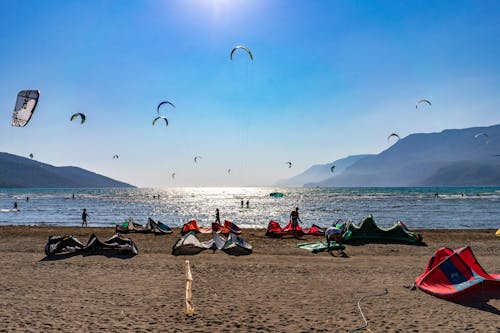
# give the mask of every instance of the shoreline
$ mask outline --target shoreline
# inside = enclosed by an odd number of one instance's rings
[[[125,331],[147,332],[152,331],[183,332],[344,332],[363,324],[356,304],[361,297],[389,290],[387,295],[365,299],[361,305],[370,329],[376,332],[499,332],[500,298],[477,304],[458,304],[404,288],[422,274],[429,259],[437,248],[445,246],[455,249],[469,244],[480,263],[488,273],[500,273],[500,239],[494,229],[468,230],[414,230],[422,233],[426,246],[398,244],[382,244],[346,245],[347,258],[320,253],[316,254],[294,247],[299,242],[322,240],[323,237],[305,236],[303,241],[290,237],[277,239],[264,236],[265,229],[244,229],[241,236],[253,246],[254,252],[249,256],[233,257],[219,251],[206,251],[194,256],[171,256],[172,247],[181,234],[177,227],[172,234],[156,236],[152,234],[131,233],[123,235],[133,239],[139,250],[139,255],[126,259],[98,255],[86,256],[79,255],[57,260],[45,260],[44,247],[49,235],[74,235],[84,244],[93,232],[103,241],[114,234],[114,228],[98,227],[0,226],[0,283],[4,288],[0,302],[1,331],[87,332],[94,331],[118,332]],[[185,260],[190,260],[193,277],[193,301],[197,315],[191,318],[184,316]],[[199,234],[200,240],[211,239],[211,234]]]
[[[43,223],[39,224],[0,224],[0,233],[2,228],[30,228],[35,229],[39,228],[43,230],[50,229],[92,229],[101,230],[106,229],[115,230],[115,226],[107,225],[99,225],[95,226],[91,225],[87,227],[82,227],[79,225],[58,225],[46,224]],[[445,231],[453,232],[492,231],[496,232],[499,228],[427,228],[409,228],[410,231],[415,232],[421,233],[430,232],[447,232]],[[242,231],[250,231],[255,232],[262,231],[264,235],[267,229],[263,227],[252,228],[254,227],[247,228],[239,226]],[[183,227],[169,227],[174,232],[171,234],[176,234],[176,231],[180,236],[180,231]],[[205,223],[197,225],[200,227],[212,227],[208,224]],[[139,234],[141,232],[137,233],[132,232],[127,235]],[[321,227],[328,227],[329,225]],[[357,221],[356,224],[360,224]],[[121,225],[120,223],[115,225]]]

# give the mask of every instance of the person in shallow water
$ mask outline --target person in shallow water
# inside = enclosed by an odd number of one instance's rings
[[[87,228],[87,221],[88,215],[86,210],[84,207],[82,214],[82,228],[85,225]]]
[[[217,207],[215,215],[215,222],[220,224],[220,217],[219,210]]]
[[[297,206],[290,214],[291,225],[293,232],[294,237],[297,238],[296,231],[299,224],[299,222],[303,222],[300,220],[299,213],[299,209]]]
[[[17,201],[15,201],[13,207],[14,209],[18,209],[18,206]]]

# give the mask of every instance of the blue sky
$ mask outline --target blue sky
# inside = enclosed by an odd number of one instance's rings
[[[36,160],[56,165],[74,165],[143,187],[270,185],[277,179],[290,177],[317,163],[324,163],[353,154],[381,152],[388,147],[387,136],[394,131],[403,137],[411,133],[500,124],[500,26],[498,1],[282,1],[268,0],[90,1],[0,1],[0,150],[24,156],[34,153]],[[24,128],[11,127],[10,121],[17,92],[23,89],[40,89],[41,95],[39,105],[30,123]],[[163,100],[171,101],[177,108],[165,110],[170,126],[150,125],[156,114],[156,105]],[[242,51],[229,60],[230,49],[237,44],[245,45],[253,51],[253,62]],[[88,121],[83,125],[68,120],[74,112],[85,112]],[[432,108],[415,110],[415,102],[423,98],[433,101]],[[203,157],[196,165],[193,160],[196,154]],[[287,161],[294,162],[290,170]]]

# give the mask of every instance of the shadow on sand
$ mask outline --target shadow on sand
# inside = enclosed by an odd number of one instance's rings
[[[41,262],[44,261],[55,261],[67,259],[76,256],[81,255],[81,253],[79,252],[68,252],[70,253],[65,253],[56,255],[46,256],[40,260]]]
[[[500,290],[490,293],[486,294],[486,293],[478,295],[470,296],[459,301],[452,301],[452,302],[463,306],[477,309],[483,311],[491,313],[496,315],[500,315],[500,310],[487,302],[491,300],[496,300],[500,299]]]
[[[368,239],[366,240],[350,240],[346,242],[342,243],[344,244],[352,246],[362,246],[368,244],[396,244],[412,246],[424,246],[424,247],[428,246],[425,242],[411,243],[403,241],[397,240],[392,240],[372,239]]]
[[[114,253],[112,252],[72,252],[70,253],[66,253],[48,256],[46,256],[40,260],[40,262],[47,261],[55,261],[67,259],[75,256],[79,256],[80,255],[84,257],[91,256],[104,256],[108,258],[129,259],[135,256],[135,254]]]

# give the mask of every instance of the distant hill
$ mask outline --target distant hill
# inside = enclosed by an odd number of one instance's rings
[[[491,185],[500,186],[500,166],[489,165],[481,163],[466,161],[460,162],[452,163],[437,170],[433,175],[422,182],[421,185],[426,186],[462,186]]]
[[[392,146],[379,154],[365,157],[353,163],[342,172],[321,181],[305,183],[304,186],[366,187],[375,186],[500,186],[500,141],[500,125],[462,129],[445,130],[439,133],[413,134],[401,139]],[[476,135],[480,133],[486,133],[486,135]]]
[[[0,188],[98,188],[121,187],[135,187],[131,185],[76,167],[69,166],[61,167],[57,167],[8,153],[0,153]]]
[[[293,187],[302,187],[304,184],[314,182],[319,182],[328,178],[332,176],[331,168],[334,164],[335,168],[333,174],[337,175],[342,173],[345,169],[361,159],[372,155],[367,154],[365,155],[355,155],[344,158],[328,163],[324,164],[314,165],[298,175],[288,179],[279,181],[275,184],[276,186]]]

